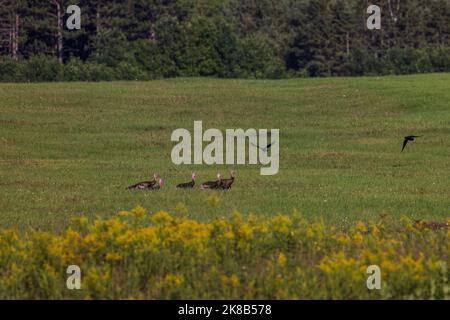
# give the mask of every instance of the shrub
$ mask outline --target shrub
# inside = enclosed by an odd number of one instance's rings
[[[115,76],[114,69],[103,64],[99,64],[94,62],[89,62],[85,63],[85,70],[86,76],[88,81],[107,81],[116,80]]]
[[[155,32],[157,35],[157,41],[159,50],[161,55],[160,66],[163,77],[173,77],[179,75],[180,71],[180,61],[181,55],[186,46],[186,34],[180,23],[176,17],[168,16],[163,16],[155,25]]]
[[[401,222],[383,219],[370,223],[358,222],[347,230],[338,230],[321,222],[309,222],[297,212],[287,215],[280,214],[270,217],[249,216],[245,218],[236,212],[229,218],[216,218],[209,222],[201,222],[183,217],[175,217],[163,211],[148,215],[144,208],[138,207],[130,211],[122,211],[112,218],[90,221],[82,216],[75,218],[70,228],[58,234],[35,230],[20,234],[10,229],[0,231],[0,298],[17,299],[87,298],[92,299],[131,298],[164,299],[417,299],[449,299],[448,280],[450,275],[448,246],[450,233],[445,227],[434,230],[421,223],[411,224],[406,218]],[[81,290],[69,290],[65,288],[67,266],[76,264],[82,269]],[[368,290],[366,285],[367,275],[366,270],[369,265],[379,265],[382,277],[381,290]]]
[[[241,73],[245,76],[259,78],[280,78],[284,73],[284,66],[282,61],[277,58],[273,44],[266,38],[262,37],[248,37],[243,40],[240,47],[241,49],[239,63]]]
[[[185,23],[186,37],[186,47],[180,54],[180,73],[184,76],[209,76],[216,75],[221,62],[219,53],[217,51],[217,46],[221,45],[218,38],[218,28],[214,19],[200,17],[196,17]]]
[[[433,67],[433,71],[438,72],[450,72],[450,48],[440,47],[436,48],[431,48],[429,49],[430,61]]]
[[[124,62],[122,62],[118,64],[118,66],[114,69],[115,73],[115,77],[116,79],[125,80],[144,80],[148,79],[148,77],[144,71],[142,70],[137,66],[130,63]]]
[[[0,81],[5,82],[18,82],[26,80],[23,78],[21,64],[11,58],[7,57],[0,57]]]
[[[420,58],[420,53],[418,50],[410,49],[390,48],[387,52],[385,59],[385,67],[386,73],[391,74],[401,74],[418,73],[419,71],[417,63]]]
[[[128,61],[131,57],[129,50],[129,45],[124,34],[120,30],[114,29],[102,29],[99,33],[95,38],[93,44],[94,51],[92,56],[90,60],[99,64],[104,64],[110,67],[114,67],[118,65],[121,61]]]
[[[64,69],[64,80],[67,81],[85,81],[89,79],[86,66],[79,58],[72,58],[65,64]]]
[[[26,81],[35,82],[40,82],[59,81],[63,79],[63,65],[55,58],[51,56],[41,55],[36,55],[38,56],[33,56],[24,62],[23,67],[23,77]]]
[[[160,78],[167,73],[164,66],[169,64],[164,58],[160,51],[160,50],[156,41],[143,40],[139,40],[134,43],[133,50],[134,57],[136,64],[149,78],[153,79]]]

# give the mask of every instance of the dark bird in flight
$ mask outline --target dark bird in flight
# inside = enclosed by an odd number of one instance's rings
[[[127,189],[153,189],[156,185],[158,181],[159,174],[158,173],[154,173],[153,178],[153,180],[149,181],[143,181],[127,187]]]
[[[222,178],[220,187],[223,189],[229,189],[231,188],[236,176],[236,172],[235,171],[231,171],[231,175],[230,179],[223,179]]]
[[[277,142],[275,141],[273,141],[270,143],[265,147],[261,147],[256,145],[252,143],[252,145],[253,145],[262,150],[265,152],[267,152],[272,146],[273,145]]]
[[[416,137],[417,138],[422,136],[409,135],[411,136],[408,136],[404,137],[403,145],[402,149],[402,153],[409,141],[415,141]]]
[[[217,189],[221,187],[222,179],[222,177],[220,173],[218,173],[217,176],[217,180],[213,181],[208,181],[201,184],[200,187],[202,189]]]
[[[181,183],[176,186],[177,189],[189,189],[194,187],[195,183],[196,176],[196,172],[192,172],[192,180],[189,182],[185,183]]]

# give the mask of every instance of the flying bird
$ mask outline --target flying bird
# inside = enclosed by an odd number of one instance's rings
[[[409,141],[415,141],[416,137],[417,138],[422,136],[409,135],[411,136],[408,136],[404,137],[403,145],[402,149],[402,153]]]
[[[264,151],[265,152],[267,152],[276,142],[277,141],[273,141],[270,143],[265,147],[261,147],[252,143],[252,145]]]
[[[158,173],[154,173],[153,176],[153,180],[149,181],[145,181],[139,182],[135,184],[128,187],[126,188],[129,189],[152,189],[157,183],[159,176],[159,174]]]
[[[192,180],[189,182],[185,183],[181,183],[176,186],[177,189],[189,189],[194,187],[195,183],[196,176],[196,172],[192,172]]]

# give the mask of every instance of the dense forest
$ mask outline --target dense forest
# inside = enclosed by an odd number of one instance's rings
[[[276,78],[299,76],[325,76],[399,74],[450,71],[450,0],[192,0],[0,0],[0,81],[35,81],[139,79],[143,80],[163,77],[194,76]],[[375,4],[382,8],[381,30],[367,30],[367,6]],[[66,7],[74,4],[81,8],[81,30],[66,29]]]

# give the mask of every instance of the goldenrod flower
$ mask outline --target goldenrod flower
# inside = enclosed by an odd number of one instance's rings
[[[253,233],[253,232],[252,228],[246,223],[243,223],[239,228],[238,232],[240,236],[244,238],[248,238],[252,237]]]
[[[135,208],[131,210],[131,213],[136,217],[142,217],[146,214],[146,210],[141,206],[139,206],[135,207]]]
[[[355,232],[353,235],[353,240],[358,243],[362,243],[364,239],[361,233],[359,232]]]
[[[268,297],[293,298],[297,297],[343,299],[370,299],[377,296],[395,299],[413,298],[424,299],[450,299],[448,287],[444,285],[448,273],[449,231],[414,228],[411,233],[395,226],[359,222],[347,231],[331,226],[321,221],[310,223],[303,217],[278,214],[269,218],[255,215],[243,216],[235,211],[230,218],[215,218],[213,211],[209,222],[174,216],[165,211],[160,211],[145,219],[145,209],[139,207],[129,211],[123,211],[112,218],[97,218],[91,221],[84,217],[76,217],[77,225],[57,233],[32,230],[18,233],[11,229],[0,229],[0,297],[47,299],[75,298],[92,299],[128,298],[159,299],[181,299],[193,297],[236,298],[252,299]],[[370,264],[379,265],[386,284],[378,294],[365,289],[366,270]],[[64,288],[65,268],[74,263],[82,269],[82,290],[75,292]]]
[[[277,261],[279,266],[284,267],[286,264],[286,260],[287,260],[285,255],[283,253],[279,253]]]
[[[365,222],[359,221],[356,224],[356,230],[360,232],[365,232],[367,229],[364,223]]]
[[[127,217],[131,215],[132,215],[132,213],[128,211],[119,211],[117,215],[120,217]]]
[[[109,261],[120,261],[122,258],[120,254],[116,252],[108,252],[105,257],[106,260]]]
[[[152,216],[152,220],[156,222],[160,222],[164,223],[173,221],[173,219],[169,214],[168,212],[164,211],[159,211]]]
[[[167,274],[165,278],[165,282],[169,284],[174,284],[175,286],[179,286],[184,283],[184,278],[182,275],[178,274]]]
[[[224,237],[229,240],[235,239],[234,238],[234,233],[231,231],[227,231],[224,233]]]
[[[229,280],[232,286],[237,286],[239,283],[239,278],[234,274],[230,276]]]
[[[76,225],[82,226],[87,225],[88,221],[87,217],[83,216],[76,216],[78,217],[73,217],[71,218],[71,222]]]

